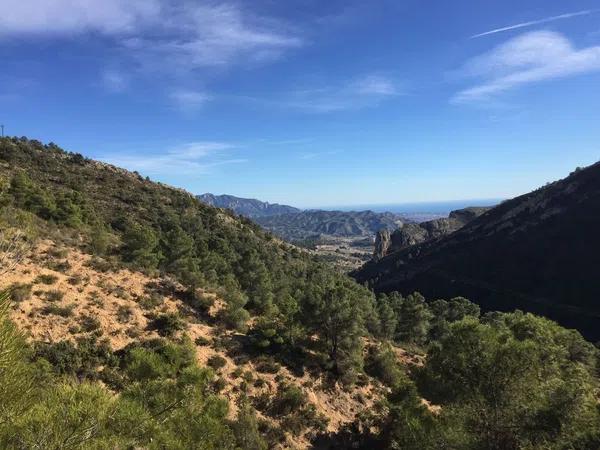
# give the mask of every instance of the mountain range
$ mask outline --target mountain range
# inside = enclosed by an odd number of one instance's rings
[[[236,214],[251,218],[255,218],[288,213],[296,213],[302,210],[291,206],[265,202],[256,199],[242,198],[229,195],[216,195],[208,193],[196,196],[199,200],[211,206],[233,210]]]
[[[378,231],[382,229],[393,230],[403,225],[404,218],[400,215],[387,212],[381,213],[376,213],[372,211],[339,211],[309,210],[297,213],[276,215],[257,218],[256,222],[262,226],[285,239],[290,240],[304,239],[312,237],[326,236],[339,237],[371,237]]]
[[[201,201],[212,206],[229,209],[237,214],[252,219],[266,229],[286,240],[291,241],[326,238],[348,238],[371,237],[380,229],[394,230],[410,220],[398,214],[387,212],[378,213],[369,210],[363,211],[331,211],[315,209],[303,210],[287,205],[274,204],[254,199],[242,198],[229,195],[217,195],[206,193],[196,197]]]
[[[593,339],[600,339],[600,261],[598,254],[600,245],[600,162],[589,167],[577,170],[564,179],[549,184],[532,192],[504,202],[481,215],[451,234],[389,252],[378,261],[371,261],[352,275],[360,282],[366,282],[377,292],[399,291],[403,293],[418,291],[430,298],[464,296],[475,299],[486,310],[512,310],[516,308],[545,315],[569,327],[578,329]]]

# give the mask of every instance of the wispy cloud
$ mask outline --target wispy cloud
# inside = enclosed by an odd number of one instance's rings
[[[305,160],[310,160],[317,159],[323,157],[337,154],[341,153],[341,150],[332,150],[334,151],[316,152],[307,152],[299,154],[299,158]]]
[[[129,84],[129,77],[122,72],[114,69],[108,69],[102,72],[101,81],[106,90],[113,93],[118,93],[122,92],[126,90]]]
[[[134,53],[141,62],[155,70],[161,69],[185,71],[208,67],[223,67],[251,62],[262,62],[276,59],[286,51],[303,45],[303,39],[284,24],[271,18],[257,17],[233,4],[220,4],[200,2],[187,4],[184,8],[163,8],[164,19],[159,26],[159,33],[140,35],[124,40],[123,44],[126,49]]]
[[[194,112],[202,108],[212,97],[204,92],[191,90],[178,89],[180,90],[175,90],[169,93],[169,98],[177,109],[183,112],[189,113]]]
[[[212,69],[211,74],[235,66],[246,67],[275,60],[291,50],[303,46],[306,42],[300,31],[286,22],[262,15],[243,3],[214,0],[182,1],[162,0],[3,0],[0,18],[0,39],[16,36],[34,39],[71,38],[88,33],[101,34],[109,46],[110,60],[117,63],[122,70],[118,72],[110,67],[100,74],[101,85],[110,92],[124,91],[130,78],[141,76],[157,80],[171,86],[187,86],[192,81],[207,80],[207,70]],[[202,93],[185,90],[168,91],[168,98],[185,111],[197,109],[209,98]]]
[[[509,26],[499,28],[491,30],[471,36],[471,39],[512,30],[527,27],[538,25],[571,18],[575,17],[588,15],[593,13],[598,10],[584,10],[582,11],[567,13],[555,16],[548,17],[536,20],[524,22]]]
[[[600,46],[594,46],[581,49],[576,49],[569,39],[559,33],[547,31],[540,31],[527,33],[510,40],[487,53],[471,60],[463,67],[462,73],[466,76],[482,78],[484,82],[458,92],[451,100],[456,103],[467,103],[488,100],[501,93],[527,84],[593,72],[600,71]]]
[[[359,109],[376,106],[384,101],[400,95],[404,95],[404,90],[393,80],[380,74],[368,74],[349,81],[338,86],[330,86],[314,87],[292,91],[275,100],[263,100],[267,103],[286,108],[296,109],[312,113],[330,113],[339,111]]]
[[[228,157],[229,151],[236,149],[234,144],[220,142],[192,142],[172,148],[163,153],[155,154],[129,154],[106,155],[99,160],[118,166],[137,171],[145,175],[158,175],[172,173],[176,173],[180,175],[196,175],[210,173],[211,169],[219,166],[247,162],[247,159]]]

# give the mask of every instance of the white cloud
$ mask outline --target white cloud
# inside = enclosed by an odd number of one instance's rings
[[[0,18],[0,35],[19,34],[46,34],[50,33],[63,34],[79,33],[91,31],[107,34],[116,34],[130,32],[138,28],[141,24],[156,20],[160,13],[160,3],[156,0],[3,0]]]
[[[34,38],[67,37],[87,33],[99,33],[112,40],[110,49],[120,49],[112,57],[120,57],[124,67],[131,67],[133,62],[146,74],[160,73],[172,77],[186,75],[193,70],[207,67],[220,68],[269,61],[279,57],[289,50],[303,45],[304,41],[297,31],[283,22],[256,14],[242,3],[230,3],[207,0],[192,1],[148,0],[3,0],[0,16],[0,37],[29,35]]]
[[[267,19],[253,16],[234,4],[210,4],[196,3],[180,9],[170,9],[161,25],[163,33],[156,36],[139,36],[123,41],[124,47],[135,53],[142,63],[154,69],[181,70],[185,71],[205,67],[220,67],[251,62],[260,62],[274,59],[280,56],[287,50],[301,46],[303,42],[301,38],[292,33],[282,24],[272,19]]]
[[[506,31],[508,31],[525,27],[533,26],[565,19],[592,14],[598,10],[584,10],[582,11],[562,14],[560,15],[548,17],[541,19],[525,22],[513,25],[495,29],[491,30],[471,36],[471,39],[481,37]]]
[[[211,99],[210,95],[203,92],[197,91],[180,89],[172,91],[168,96],[176,108],[183,112],[187,112],[187,113],[196,111],[200,109]]]
[[[555,32],[545,31],[527,33],[510,40],[487,53],[478,57],[474,58],[465,65],[462,72],[467,76],[482,78],[484,82],[458,92],[451,100],[456,103],[464,103],[488,100],[501,93],[527,84],[593,72],[600,71],[600,46],[594,46],[581,49],[576,49],[572,43],[563,35]]]
[[[226,151],[235,149],[236,145],[220,142],[206,142],[202,141],[189,143],[168,150],[164,153],[147,155],[137,154],[128,155],[126,154],[110,155],[100,158],[100,160],[121,167],[137,171],[145,175],[152,175],[172,173],[183,175],[193,175],[209,173],[213,167],[246,162],[246,159],[234,158],[224,158]]]

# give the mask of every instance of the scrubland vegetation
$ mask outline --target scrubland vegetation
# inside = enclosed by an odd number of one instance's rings
[[[307,253],[279,241],[249,221],[203,205],[191,195],[35,141],[10,138],[0,139],[0,224],[4,230],[20,230],[19,240],[30,242],[49,237],[92,254],[89,269],[104,273],[126,268],[155,276],[168,275],[183,287],[179,295],[191,314],[184,318],[180,312],[153,310],[163,302],[160,285],[138,302],[148,313],[148,327],[161,338],[141,339],[115,351],[98,332],[101,324],[93,317],[72,317],[81,334],[75,341],[30,342],[9,318],[10,298],[17,304],[36,294],[45,301],[43,313],[70,317],[74,308],[63,302],[56,275],[46,274],[31,284],[14,283],[1,298],[0,322],[0,448],[86,449],[90,448],[259,449],[288,446],[285,435],[299,436],[306,432],[315,446],[339,448],[466,449],[594,449],[600,448],[599,366],[598,349],[576,333],[543,318],[525,313],[481,313],[478,306],[463,298],[426,301],[421,295],[375,294],[334,269],[313,259]],[[261,372],[276,377],[282,366],[299,375],[309,371],[356,395],[367,382],[381,385],[381,397],[342,429],[330,430],[328,418],[308,399],[304,388],[281,380],[275,393],[245,396],[250,387],[262,384]],[[219,374],[228,362],[221,356],[212,356],[202,368],[196,360],[197,347],[221,345],[254,363],[257,373],[236,371],[239,393],[234,406],[221,393],[226,382]],[[210,320],[213,327],[234,332],[238,341],[187,337],[187,320]],[[102,306],[102,291],[120,299],[129,295],[123,286],[102,285],[93,301]],[[4,268],[20,257],[17,245],[2,247]],[[122,306],[117,311],[119,323],[130,322],[133,312]],[[204,292],[213,292],[220,303],[217,315],[206,317],[216,300]],[[51,269],[57,273],[69,272],[66,259]],[[73,290],[87,281],[68,274]],[[415,359],[408,365],[399,355],[408,350]]]

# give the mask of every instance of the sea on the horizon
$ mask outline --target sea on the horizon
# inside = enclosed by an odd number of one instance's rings
[[[333,209],[341,211],[357,211],[370,210],[376,212],[390,212],[398,214],[417,215],[447,216],[451,211],[473,206],[495,206],[504,200],[502,199],[472,199],[470,200],[462,200],[431,202],[423,202],[388,204],[354,205],[329,208],[321,208],[324,209]]]

